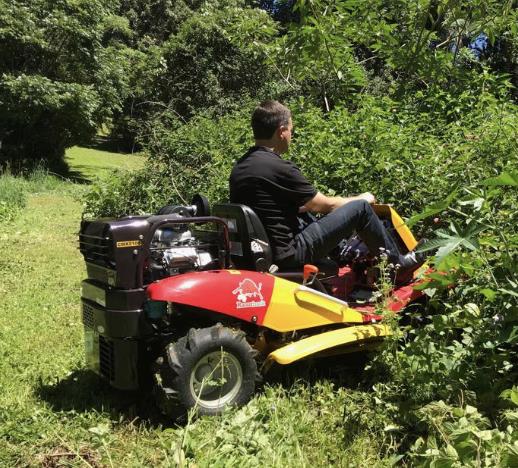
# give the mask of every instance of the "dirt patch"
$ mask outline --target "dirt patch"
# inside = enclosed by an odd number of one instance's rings
[[[70,448],[62,446],[58,446],[47,453],[41,454],[36,457],[36,461],[38,465],[44,468],[56,468],[67,467],[73,465],[85,465],[94,468],[100,468],[104,465],[100,462],[100,457],[98,453],[92,450],[85,448],[81,448],[77,451],[71,450]]]

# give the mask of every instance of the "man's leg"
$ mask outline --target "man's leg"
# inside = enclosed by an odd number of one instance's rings
[[[336,247],[341,240],[350,237],[355,231],[368,247],[371,254],[376,255],[380,253],[380,247],[388,251],[389,259],[395,263],[399,263],[399,252],[397,247],[371,206],[365,200],[356,200],[346,204],[306,227],[296,238],[297,261],[301,263],[309,263],[323,257]]]

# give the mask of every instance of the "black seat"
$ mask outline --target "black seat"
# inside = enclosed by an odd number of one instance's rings
[[[226,220],[229,229],[230,245],[230,254],[233,265],[237,268],[259,271],[269,271],[273,256],[268,238],[262,222],[253,210],[244,204],[217,204],[213,206],[213,214]],[[324,278],[334,276],[338,273],[338,264],[329,258],[322,258],[314,263],[319,269],[319,277]],[[286,266],[280,265],[278,276],[302,278],[303,265],[296,265]]]
[[[266,232],[259,218],[253,210],[245,205],[228,203],[230,204],[217,204],[213,206],[213,215],[225,219],[229,228],[230,248],[230,255],[233,265],[237,268],[264,272],[269,270],[272,263],[272,252]]]

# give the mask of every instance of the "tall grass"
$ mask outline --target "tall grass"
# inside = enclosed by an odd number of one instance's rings
[[[23,179],[15,177],[9,174],[4,174],[0,176],[0,221],[6,222],[7,221],[11,221],[15,217],[19,210],[25,206],[26,202],[26,193],[25,182]]]
[[[40,167],[36,169],[28,174],[15,176],[8,171],[0,174],[0,222],[9,222],[13,220],[25,206],[27,201],[27,195],[30,193],[36,193],[61,189],[66,189],[66,185],[63,180],[51,174],[45,169]]]

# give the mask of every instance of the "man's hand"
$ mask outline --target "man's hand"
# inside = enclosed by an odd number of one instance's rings
[[[373,194],[369,192],[366,192],[361,194],[357,197],[360,199],[362,199],[366,201],[370,204],[372,204],[376,203],[376,199],[374,195]]]

